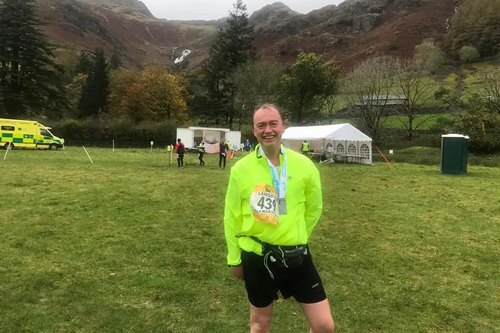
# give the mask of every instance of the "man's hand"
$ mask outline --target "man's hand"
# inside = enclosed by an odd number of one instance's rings
[[[240,264],[239,266],[231,266],[231,271],[233,275],[234,276],[238,279],[242,281],[244,280],[243,271],[243,265]]]

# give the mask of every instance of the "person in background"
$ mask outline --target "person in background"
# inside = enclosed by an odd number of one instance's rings
[[[226,165],[227,154],[229,150],[229,149],[228,145],[224,139],[223,139],[219,145],[219,168],[221,168],[225,169]]]
[[[251,151],[252,145],[248,139],[247,139],[244,145],[244,148],[245,152],[249,153]]]
[[[184,144],[181,140],[182,139],[178,138],[177,143],[175,147],[175,153],[177,154],[178,168],[183,168],[183,163],[184,155],[186,152],[186,148]]]
[[[226,141],[227,148],[227,152],[226,157],[230,158],[229,159],[233,158],[233,153],[235,152],[233,152],[231,143],[228,141]]]
[[[306,139],[302,142],[301,149],[302,154],[306,155],[306,157],[309,151],[309,144]]]
[[[198,157],[200,162],[200,166],[204,166],[205,164],[204,160],[203,159],[205,152],[205,146],[203,141],[199,143],[198,150]]]

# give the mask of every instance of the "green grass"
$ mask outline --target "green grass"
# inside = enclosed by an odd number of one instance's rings
[[[440,120],[445,119],[453,119],[454,115],[450,113],[444,113],[437,115],[420,115],[416,116],[414,120],[413,125],[414,126],[418,125],[419,130],[431,129],[438,124]],[[404,116],[392,116],[386,117],[383,126],[387,128],[399,128],[406,129],[405,125],[400,121],[404,121],[406,125],[408,122],[408,117]],[[418,124],[425,122],[421,125]],[[428,118],[431,117],[431,119]]]
[[[384,153],[391,163],[406,163],[422,165],[428,165],[439,166],[441,161],[441,148],[420,146],[415,145],[418,140],[414,140],[413,142],[403,142],[388,146],[384,146],[382,152]],[[500,155],[474,155],[473,153],[469,153],[468,158],[468,164],[472,166],[500,167]],[[373,156],[375,161],[384,162],[383,157],[377,154]],[[389,156],[389,150],[393,150],[394,154]],[[407,147],[412,144],[415,146]]]
[[[225,264],[225,244],[222,221],[225,189],[230,171],[217,169],[215,157],[209,155],[206,168],[197,167],[195,155],[187,155],[187,165],[182,171],[168,165],[166,154],[159,151],[88,149],[94,161],[92,166],[81,148],[68,148],[64,151],[10,151],[5,162],[0,160],[0,226],[2,234],[0,245],[0,332],[247,332],[248,308],[243,284],[232,279]],[[323,216],[310,241],[311,249],[328,293],[338,332],[395,332],[497,332],[500,325],[500,302],[498,264],[500,260],[500,191],[497,187],[500,169],[471,166],[466,176],[442,176],[436,166],[421,166],[395,163],[395,169],[390,169],[382,162],[373,166],[343,165],[320,165],[325,203]],[[307,326],[298,306],[291,300],[276,303],[272,332],[307,332]]]

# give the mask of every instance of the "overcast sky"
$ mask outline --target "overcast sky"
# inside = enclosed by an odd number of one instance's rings
[[[154,16],[170,20],[196,20],[201,19],[205,20],[218,19],[227,16],[229,11],[233,9],[232,5],[236,0],[142,0],[147,6]],[[313,10],[318,9],[331,4],[339,4],[343,0],[283,0],[283,2],[293,10],[302,13],[307,13]],[[275,0],[243,0],[250,14],[268,4],[275,2]]]

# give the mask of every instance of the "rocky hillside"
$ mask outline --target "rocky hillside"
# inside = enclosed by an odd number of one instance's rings
[[[405,57],[411,55],[413,48],[425,38],[432,38],[442,41],[447,31],[447,22],[453,16],[457,0],[346,0],[338,6],[329,6],[317,11],[304,15],[295,16],[277,25],[259,29],[257,43],[260,49],[269,56],[276,55],[286,59],[291,58],[301,51],[309,51],[321,54],[328,58],[336,58],[345,66],[349,67],[371,55],[380,54],[391,54],[396,56]]]
[[[89,4],[98,5],[110,9],[119,13],[127,14],[133,16],[137,15],[142,16],[142,15],[149,18],[154,18],[154,17],[147,7],[142,1],[136,0],[80,0]]]
[[[266,6],[261,9],[256,11],[250,16],[249,20],[252,25],[254,25],[255,29],[258,29],[262,27],[278,25],[283,21],[300,15],[300,14],[292,10],[282,2],[276,2]]]
[[[377,54],[391,54],[404,57],[410,55],[415,45],[429,37],[442,41],[447,31],[447,25],[461,0],[346,0],[338,6],[331,5],[307,14],[296,13],[284,4],[279,2],[266,6],[252,14],[250,19],[256,30],[256,46],[263,56],[277,58],[284,61],[291,61],[300,51],[309,51],[321,54],[328,58],[335,58],[348,67],[369,56]],[[196,68],[207,55],[218,26],[225,21],[169,21],[156,19],[142,2],[137,0],[38,0],[40,19],[44,22],[43,29],[50,38],[66,48],[74,47],[91,50],[98,46],[103,47],[108,55],[114,50],[121,54],[126,66],[136,66],[151,62],[173,64],[172,53],[188,49],[192,51],[188,58],[188,68]]]
[[[136,11],[131,9],[125,14],[125,8],[112,8],[108,5],[97,5],[88,3],[101,0],[37,0],[39,11],[39,18],[42,23],[41,29],[47,34],[49,38],[57,43],[60,49],[76,49],[93,50],[97,47],[102,47],[108,56],[117,51],[126,66],[140,66],[151,62],[169,65],[173,64],[172,54],[175,47],[178,57],[184,48],[193,50],[190,65],[196,68],[206,56],[207,47],[215,36],[216,28],[212,27],[178,24],[155,18],[151,15],[147,15],[140,7]],[[135,0],[111,0],[111,3],[126,2],[143,3]]]

